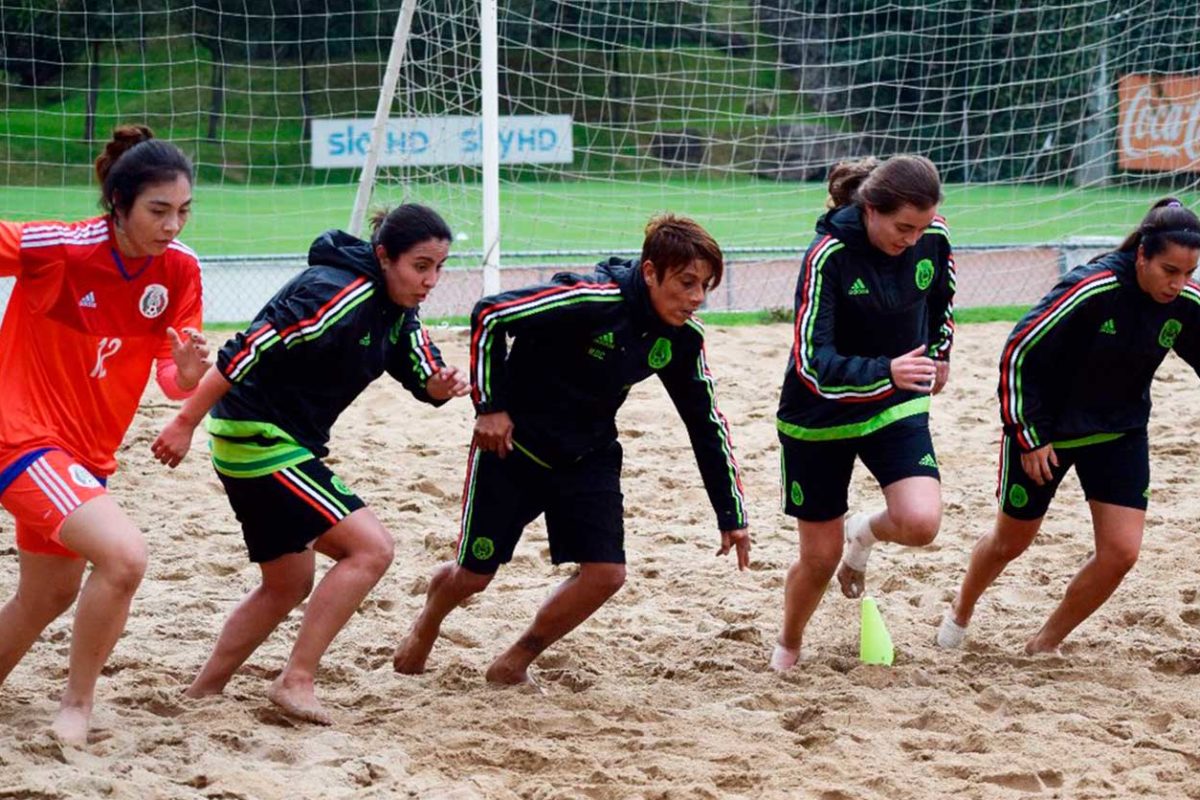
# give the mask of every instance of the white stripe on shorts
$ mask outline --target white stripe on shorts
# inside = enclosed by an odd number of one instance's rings
[[[50,467],[43,457],[39,457],[27,468],[27,472],[35,483],[52,502],[64,517],[81,505],[81,501],[57,474]]]

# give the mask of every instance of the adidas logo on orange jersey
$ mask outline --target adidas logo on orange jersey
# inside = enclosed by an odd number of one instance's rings
[[[81,298],[78,305],[82,308],[97,308],[97,303],[93,292],[90,291]]]

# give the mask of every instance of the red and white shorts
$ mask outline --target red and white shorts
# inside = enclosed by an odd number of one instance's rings
[[[68,516],[83,504],[106,493],[105,481],[95,476],[67,452],[57,449],[39,449],[24,454],[0,471],[0,504],[15,517],[17,548],[25,552],[75,558],[80,557],[64,545],[60,538],[61,529]]]

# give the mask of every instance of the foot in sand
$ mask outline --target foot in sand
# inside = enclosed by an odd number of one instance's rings
[[[843,594],[849,598],[859,598],[865,589],[865,573],[871,549],[878,541],[870,530],[870,514],[858,513],[847,518],[844,528],[844,546],[842,559],[837,570],[836,576]]]
[[[794,649],[789,648],[777,643],[774,648],[769,661],[769,668],[780,673],[785,672],[795,665],[800,659],[801,651],[799,647]]]
[[[223,686],[210,685],[202,684],[198,677],[183,693],[186,698],[198,699],[223,693]]]
[[[488,682],[495,685],[519,687],[542,694],[543,692],[541,688],[528,673],[528,668],[523,666],[515,666],[504,660],[502,655],[490,665],[486,673],[485,677]]]
[[[393,654],[393,665],[395,672],[403,674],[419,674],[425,671],[427,659],[431,651],[436,639],[426,641],[419,637],[413,630],[400,641]]]
[[[267,697],[287,715],[300,720],[322,725],[331,725],[333,721],[331,716],[316,699],[313,685],[309,682],[285,683],[283,674],[272,685]]]
[[[90,720],[91,709],[79,706],[62,706],[59,711],[57,716],[51,727],[53,734],[62,744],[78,747],[86,746]]]
[[[967,626],[957,624],[952,606],[945,611],[936,635],[936,642],[939,647],[946,649],[956,649],[960,647],[965,639],[967,632]]]
[[[1061,655],[1060,644],[1050,645],[1042,642],[1039,634],[1031,638],[1026,644],[1024,649],[1026,654],[1031,656],[1042,655]]]

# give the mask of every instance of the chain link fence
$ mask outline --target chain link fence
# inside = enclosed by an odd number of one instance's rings
[[[1116,240],[1087,240],[1054,244],[999,246],[958,246],[955,251],[957,270],[956,309],[986,306],[1031,305],[1050,289],[1065,271],[1115,247]],[[206,324],[244,325],[285,282],[307,266],[303,255],[256,257],[221,257],[202,260]],[[729,251],[725,280],[708,298],[707,311],[737,311],[778,310],[782,317],[790,317],[801,256],[793,249]],[[482,292],[482,271],[468,264],[473,254],[461,254],[445,268],[440,282],[421,310],[426,319],[467,316]],[[505,289],[546,281],[559,270],[586,271],[609,253],[565,252],[513,254],[507,257],[515,265],[502,268],[501,281]],[[7,307],[14,279],[0,279],[0,310]],[[615,255],[636,256],[633,252]]]

